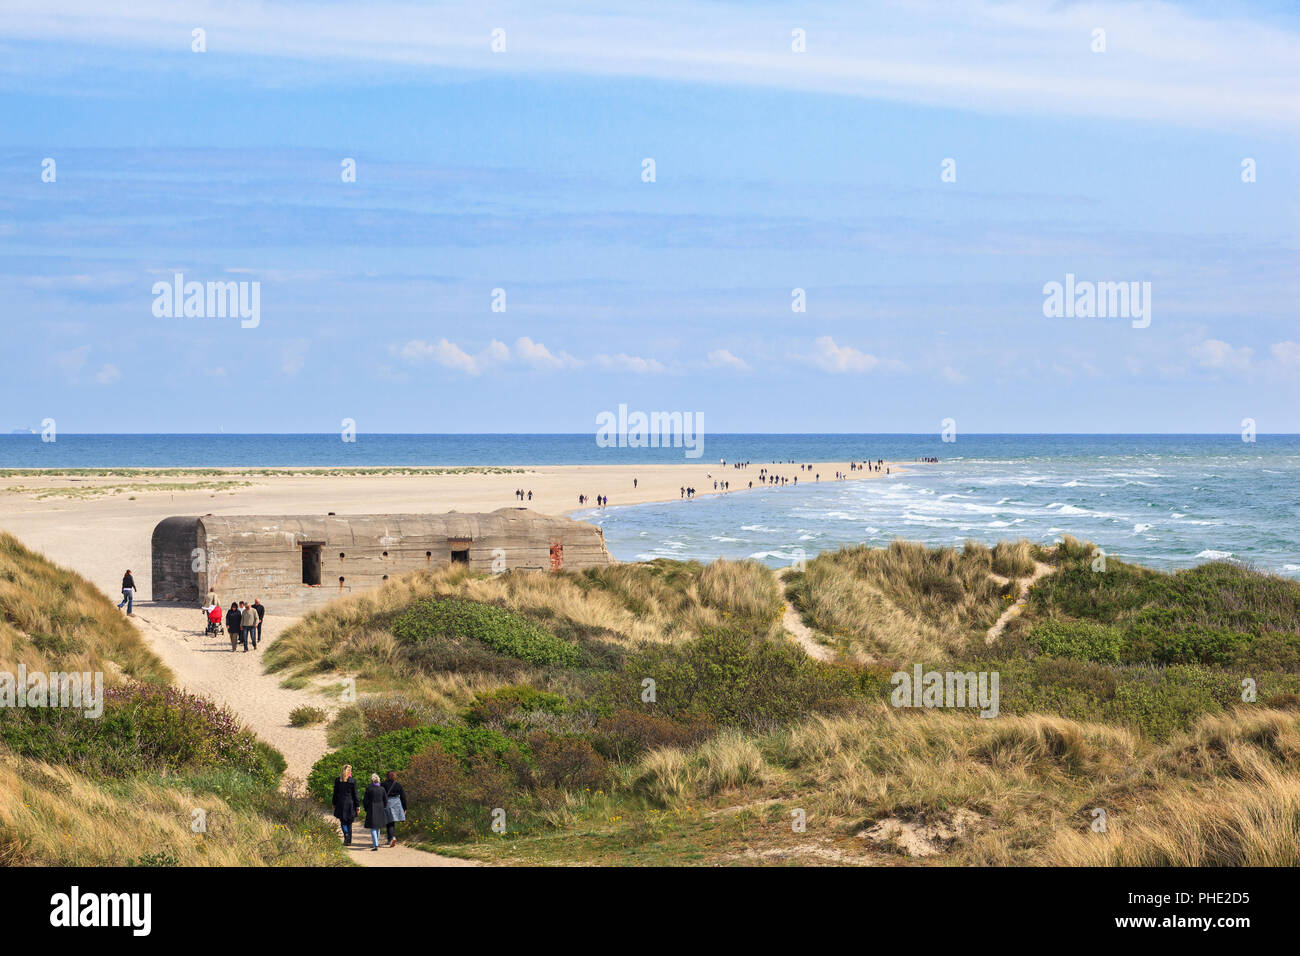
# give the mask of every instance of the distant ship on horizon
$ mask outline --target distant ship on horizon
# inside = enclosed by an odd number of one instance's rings
[[[29,434],[34,435],[38,433],[35,430],[29,427],[23,427],[21,428],[15,428],[10,430],[9,434],[14,435],[25,435]]]

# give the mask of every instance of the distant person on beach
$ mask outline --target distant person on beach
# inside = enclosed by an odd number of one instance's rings
[[[262,630],[265,613],[265,608],[260,602],[260,598],[256,598],[252,606],[257,613],[256,636],[257,643],[260,643],[262,636]]]
[[[372,851],[379,850],[380,833],[387,823],[387,794],[380,782],[380,776],[373,772],[363,798],[363,804],[366,820],[366,826],[370,830],[372,841]]]
[[[636,489],[638,484],[638,482],[637,478],[634,478],[633,485],[634,483],[634,489]]]
[[[242,624],[242,614],[237,601],[232,601],[226,613],[225,624],[228,636],[230,640],[232,653],[236,651],[239,641]]]
[[[407,802],[404,790],[399,782],[395,771],[389,771],[386,776],[386,780],[383,787],[387,796],[387,834],[390,848],[396,846],[398,841],[395,836],[395,823],[404,821],[406,817]]]
[[[334,781],[332,804],[334,817],[339,820],[344,846],[350,846],[352,842],[352,825],[357,815],[359,800],[351,765],[344,765],[339,778]]]
[[[133,612],[133,597],[136,587],[131,571],[127,569],[122,580],[121,588],[123,597],[122,601],[117,606],[119,609],[126,605],[126,613],[131,616]]]

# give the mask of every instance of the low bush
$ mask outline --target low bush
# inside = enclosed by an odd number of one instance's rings
[[[394,619],[391,632],[402,641],[417,644],[441,638],[469,638],[482,643],[501,654],[541,666],[577,667],[581,656],[578,648],[563,641],[517,614],[497,606],[459,599],[419,601]]]
[[[66,708],[42,708],[17,710],[14,718],[0,723],[0,741],[25,757],[76,767],[83,772],[119,777],[141,772],[186,771],[207,768],[230,768],[274,783],[283,769],[283,759],[240,725],[231,712],[202,697],[168,687],[132,683],[105,690],[103,715],[97,719],[86,718],[83,712]]]
[[[314,766],[308,778],[308,791],[324,802],[331,798],[333,782],[338,776],[343,765],[351,763],[356,779],[366,781],[371,773],[385,774],[389,771],[403,772],[407,769],[414,755],[437,743],[450,755],[465,764],[476,758],[481,757],[509,768],[529,762],[530,757],[522,745],[499,733],[483,728],[433,725],[387,732],[378,737],[355,741],[321,758]]]
[[[1030,645],[1043,654],[1079,660],[1106,663],[1119,663],[1124,656],[1125,640],[1120,630],[1112,626],[1088,622],[1068,622],[1052,619],[1043,622],[1033,629],[1028,638]]]
[[[675,720],[651,712],[647,704],[641,709],[621,708],[599,720],[592,734],[593,745],[597,751],[609,759],[621,762],[638,758],[650,751],[661,748],[689,748],[707,739],[717,732],[717,724],[705,716],[685,716]]]
[[[850,665],[829,665],[811,658],[792,642],[754,638],[736,628],[714,628],[697,639],[680,645],[659,646],[630,657],[624,671],[607,679],[597,706],[606,715],[636,705],[647,685],[646,680],[653,681],[655,710],[672,719],[711,720],[719,724],[760,728],[773,726],[831,705],[842,698],[863,696],[878,684],[878,677],[865,669]]]
[[[526,685],[511,685],[480,694],[465,712],[465,721],[473,726],[509,724],[516,714],[542,712],[558,716],[564,714],[568,708],[565,698],[559,695],[541,691]]]
[[[328,716],[327,712],[321,708],[304,705],[295,708],[290,712],[289,721],[291,726],[298,727],[312,726],[324,722]]]

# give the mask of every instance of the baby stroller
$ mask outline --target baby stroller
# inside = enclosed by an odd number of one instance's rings
[[[205,609],[206,624],[205,635],[224,635],[225,631],[222,610],[219,605],[215,605]]]

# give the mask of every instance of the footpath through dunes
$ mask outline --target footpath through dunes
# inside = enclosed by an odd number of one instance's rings
[[[782,568],[775,573],[782,586],[782,599],[783,605],[782,626],[809,656],[819,660],[828,662],[835,659],[835,652],[829,647],[817,641],[814,631],[804,622],[802,616],[784,593],[784,580],[792,568]]]
[[[999,617],[986,633],[985,640],[990,646],[996,642],[1012,619],[1020,614],[1027,602],[1030,589],[1042,578],[1056,570],[1054,566],[1035,559],[1033,574],[1020,580],[1020,595]],[[1003,585],[1009,583],[1009,579],[997,574],[989,575]]]
[[[264,673],[261,656],[278,634],[297,621],[296,617],[275,618],[270,608],[259,651],[231,650],[228,636],[203,634],[202,613],[194,607],[137,602],[132,618],[152,649],[172,671],[177,686],[229,707],[255,734],[285,755],[287,766],[283,786],[302,786],[315,762],[329,750],[324,725],[292,727],[288,716],[298,706],[320,706],[322,698],[308,691],[281,687],[280,678]],[[378,852],[371,852],[370,833],[357,822],[354,826],[350,860],[366,866],[470,866],[476,863],[413,849],[400,843],[391,849],[384,842]],[[367,781],[358,780],[359,791]]]

